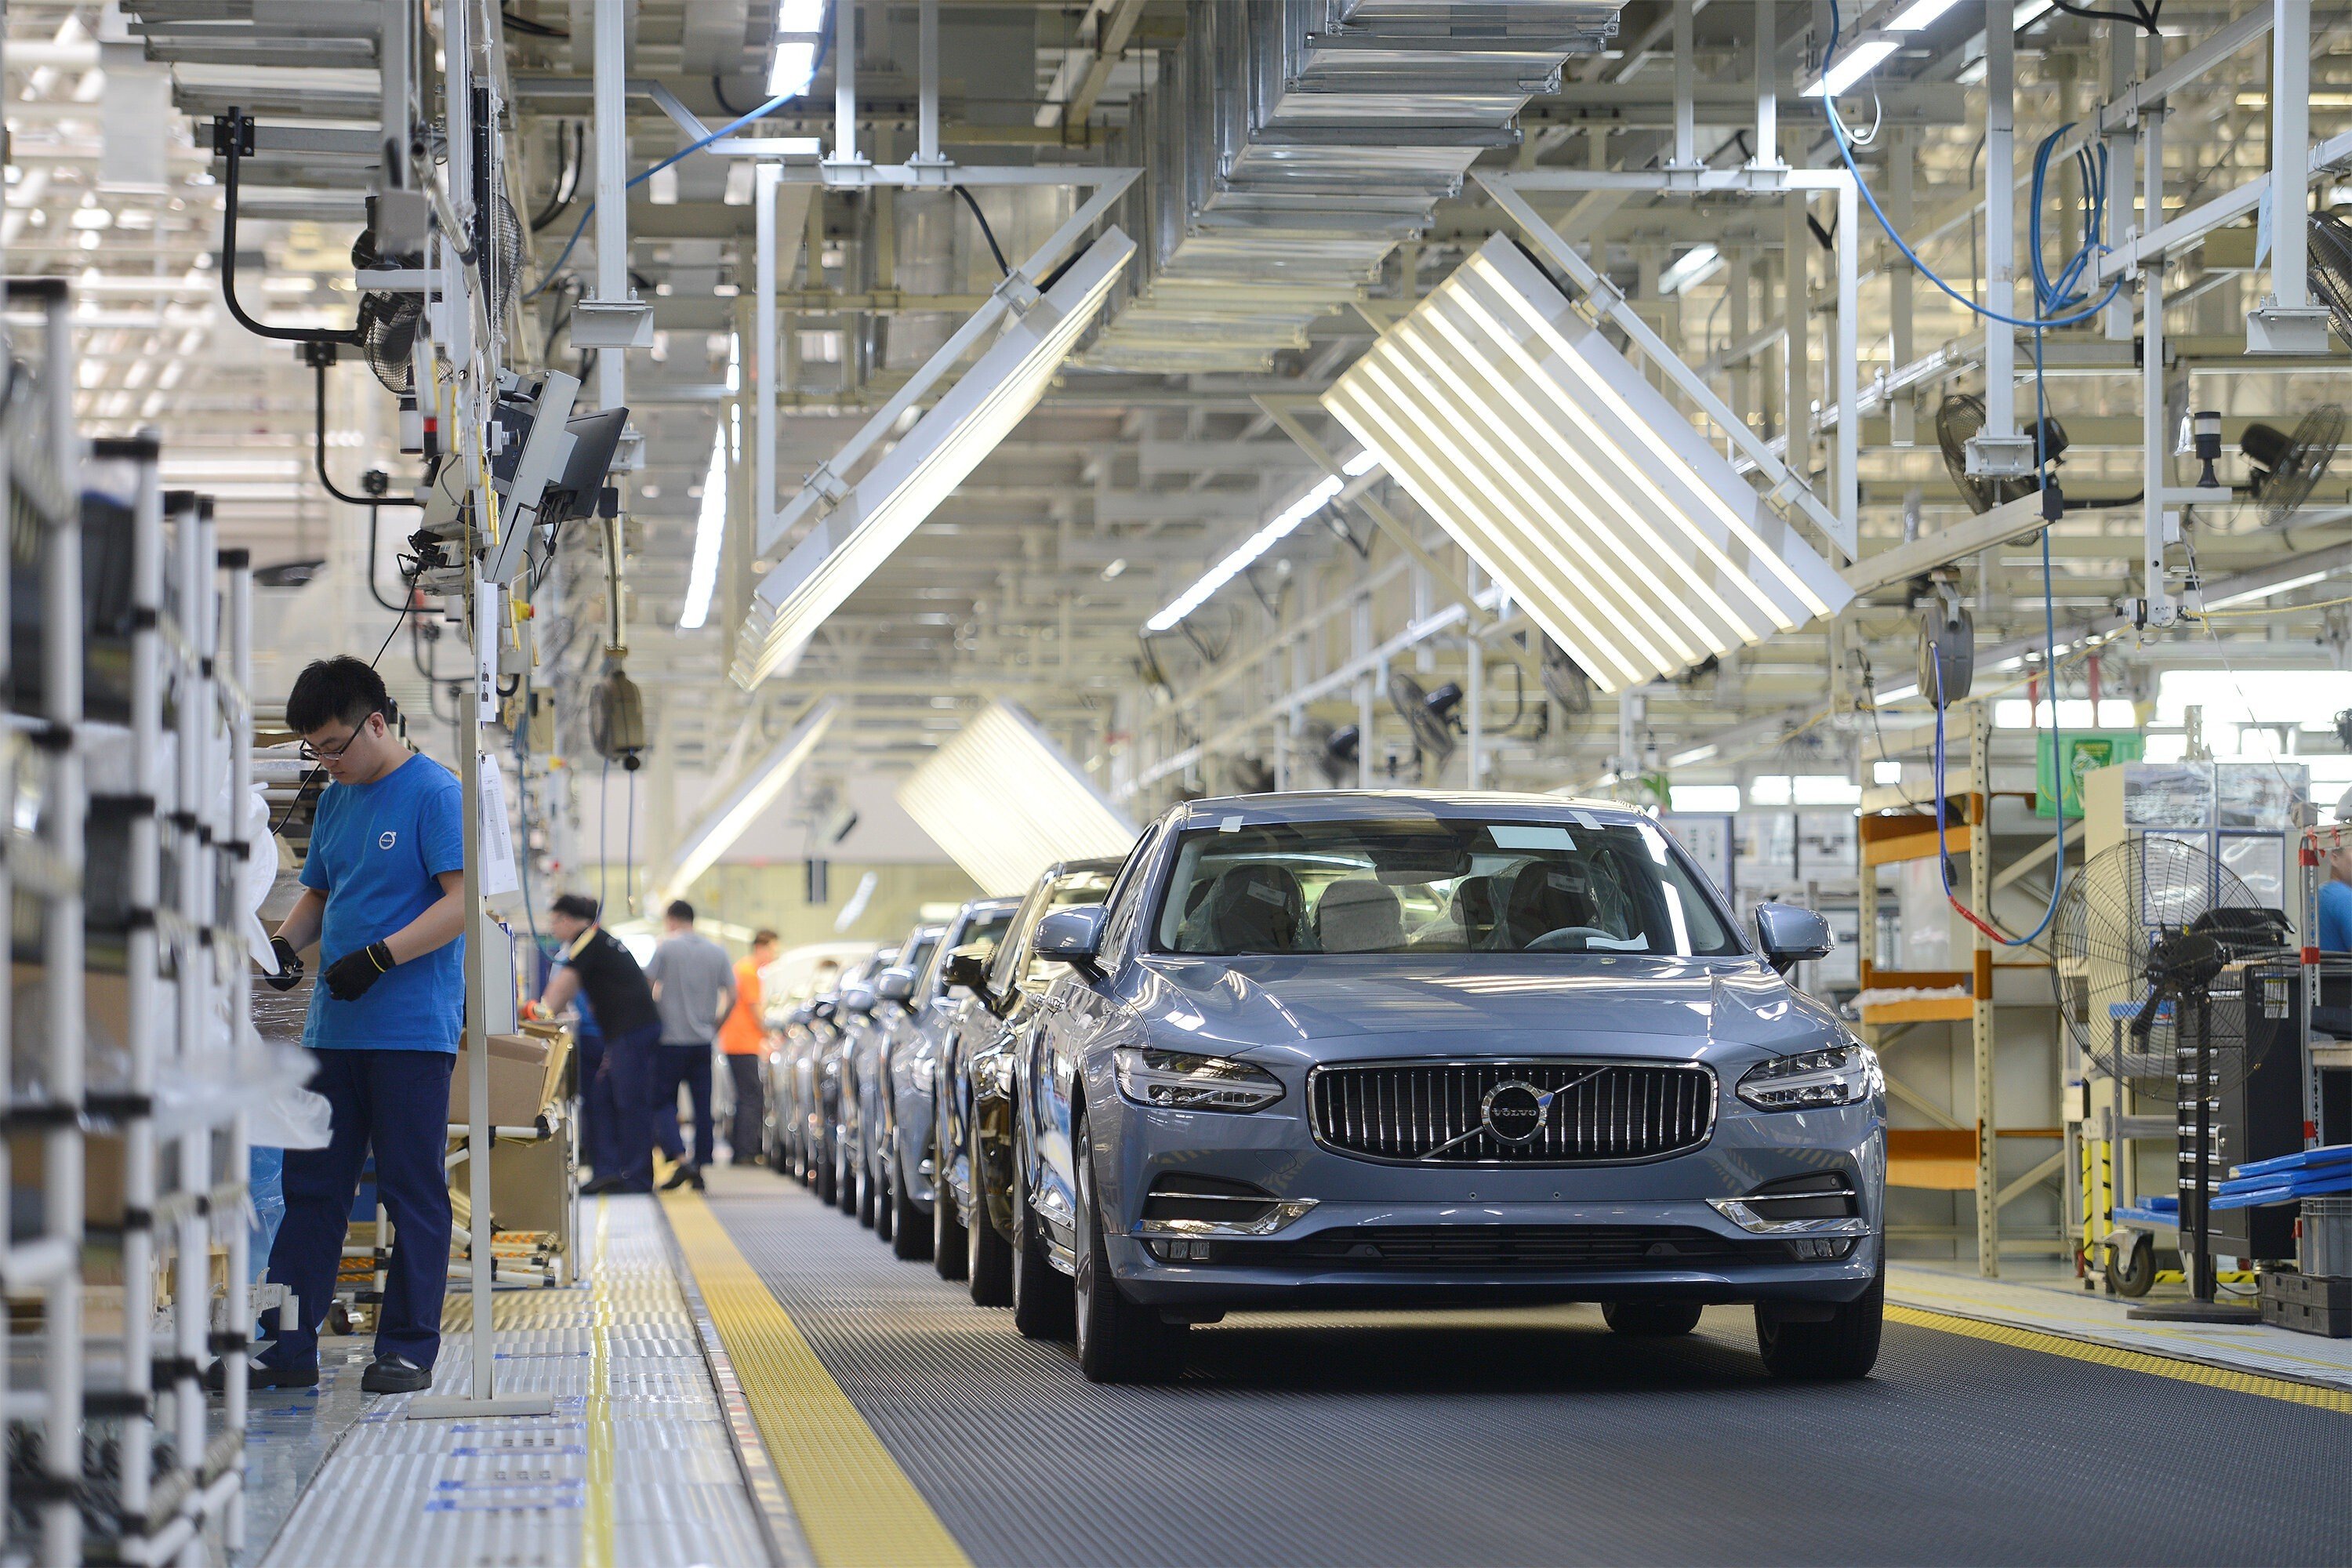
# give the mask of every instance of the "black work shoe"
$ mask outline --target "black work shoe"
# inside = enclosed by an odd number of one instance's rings
[[[320,1381],[320,1372],[316,1364],[296,1367],[277,1365],[259,1358],[250,1358],[247,1363],[245,1385],[250,1390],[316,1387]],[[203,1377],[204,1386],[211,1393],[225,1393],[226,1360],[221,1357],[206,1368]]]
[[[395,1353],[381,1355],[368,1366],[362,1379],[362,1392],[378,1394],[398,1394],[421,1392],[431,1386],[432,1375],[429,1371]]]
[[[680,1162],[667,1179],[660,1184],[663,1191],[675,1190],[690,1185],[698,1190],[703,1189],[704,1184],[698,1167]]]
[[[593,1196],[625,1192],[630,1190],[619,1174],[599,1176],[581,1185],[578,1192],[584,1196]]]

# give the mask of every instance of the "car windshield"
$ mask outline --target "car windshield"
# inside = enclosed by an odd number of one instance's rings
[[[919,936],[908,943],[898,963],[918,976],[923,973],[940,940],[938,933],[934,932]]]
[[[1661,829],[1647,822],[1492,822],[1433,816],[1407,819],[1239,824],[1187,832],[1180,837],[1155,931],[1159,951],[1210,955],[1482,952],[1718,956],[1743,951],[1717,901]]]

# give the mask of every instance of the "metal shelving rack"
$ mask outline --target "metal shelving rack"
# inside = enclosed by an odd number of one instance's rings
[[[0,468],[10,507],[9,571],[39,573],[40,689],[12,695],[4,756],[10,810],[0,887],[21,919],[0,1008],[11,1071],[5,1124],[12,1161],[0,1164],[0,1210],[12,1217],[0,1270],[11,1304],[6,1465],[0,1467],[0,1564],[178,1561],[209,1533],[232,1551],[242,1544],[243,1350],[249,1342],[245,1112],[284,1076],[255,1052],[236,870],[263,847],[242,840],[250,781],[250,576],[244,552],[217,552],[209,501],[160,491],[152,438],[96,442],[86,461],[73,428],[70,296],[60,279],[8,282],[11,306],[38,308],[42,342],[0,397]],[[128,647],[115,709],[92,717],[84,686],[86,661]],[[121,1214],[87,1212],[94,1135],[121,1192]],[[38,1146],[38,1215],[14,1202],[15,1156]],[[86,1289],[85,1269],[119,1258],[120,1289]],[[201,1379],[214,1357],[226,1357],[226,1397],[210,1402]],[[115,1018],[94,1050],[88,998]],[[11,990],[37,983],[39,1006],[20,1012]],[[120,1297],[120,1330],[105,1322],[110,1296]],[[84,589],[86,558],[101,574]],[[12,646],[0,618],[0,658]]]
[[[4,875],[12,911],[20,899],[38,910],[42,1038],[8,1041],[11,1074],[5,1125],[12,1159],[0,1171],[0,1194],[10,1226],[0,1277],[11,1300],[38,1295],[41,1313],[38,1336],[19,1336],[11,1312],[7,1465],[0,1466],[0,1486],[25,1492],[35,1527],[16,1531],[16,1499],[0,1492],[0,1518],[12,1526],[0,1557],[62,1568],[80,1557],[83,1362],[81,1261],[84,1224],[82,833],[85,799],[79,729],[81,708],[81,570],[70,303],[64,279],[9,279],[6,300],[37,307],[41,320],[37,363],[8,356],[9,384],[0,412],[0,463],[5,464],[10,533],[7,571],[37,570],[42,614],[41,687],[37,714],[10,715],[4,767],[10,802]],[[12,1193],[14,1156],[20,1139],[38,1144],[42,1197],[38,1221],[18,1235]],[[27,1351],[39,1358],[38,1387],[17,1387],[16,1363]],[[13,916],[12,972],[0,1025],[15,1034]],[[37,826],[29,833],[17,826],[24,805],[37,801]],[[38,1459],[18,1472],[18,1458],[37,1436]],[[0,658],[13,648],[13,631],[0,619]],[[0,594],[0,618],[7,616],[10,595]]]

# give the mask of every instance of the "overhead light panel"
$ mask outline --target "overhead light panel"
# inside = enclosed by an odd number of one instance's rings
[[[814,79],[821,40],[826,19],[827,0],[782,0],[778,8],[774,48],[767,85],[769,98],[796,98],[805,94]]]
[[[1897,32],[1914,32],[1923,30],[1933,24],[1958,4],[1959,0],[1911,0],[1910,4],[1902,6],[1885,25],[1888,30]]]
[[[760,582],[739,640],[734,678],[748,689],[793,661],[817,629],[898,547],[1034,407],[1136,251],[1134,242],[1114,226],[1066,268],[1056,283],[1023,310],[953,386],[908,429]],[[826,492],[812,482],[780,521],[787,529],[817,510]]]
[[[698,629],[706,624],[715,584],[728,508],[727,476],[727,429],[722,422],[716,430],[709,468],[703,485],[685,601],[677,625],[680,630]]]
[[[682,895],[768,810],[823,741],[840,707],[836,699],[825,698],[814,704],[782,740],[765,752],[698,816],[663,871],[654,879],[651,904],[657,908]]]
[[[1322,398],[1325,405],[1567,655],[1612,694],[1836,613],[1853,595],[1843,579],[1779,516],[1673,404],[1585,321],[1508,237],[1495,237],[1391,329]]]
[[[1024,893],[1045,868],[1060,860],[1125,856],[1137,837],[1137,828],[1021,708],[1000,700],[984,710],[912,773],[896,793],[898,803],[925,832],[990,896]]]
[[[1826,72],[1801,91],[1804,96],[1841,96],[1895,50],[1898,44],[1892,38],[1877,37],[1861,40],[1839,55]]]

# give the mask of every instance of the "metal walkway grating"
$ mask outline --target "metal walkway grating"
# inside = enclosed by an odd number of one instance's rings
[[[924,1266],[896,1263],[869,1233],[779,1180],[744,1176],[712,1184],[711,1205],[817,1353],[976,1564],[1012,1565],[1724,1563],[2339,1562],[2352,1518],[2345,1454],[2352,1415],[1892,1321],[1875,1378],[1843,1388],[1780,1386],[1764,1378],[1746,1310],[1715,1310],[1688,1342],[1616,1341],[1589,1308],[1414,1316],[1244,1317],[1193,1332],[1192,1374],[1170,1389],[1104,1389],[1085,1383],[1066,1348],[1031,1342]]]
[[[415,1422],[404,1419],[405,1395],[372,1400],[302,1495],[263,1561],[265,1568],[691,1568],[702,1564],[759,1568],[771,1561],[651,1199],[604,1199],[583,1272],[588,1283],[564,1289],[499,1290],[494,1303],[501,1391],[551,1391],[557,1406],[553,1417]],[[467,1297],[453,1293],[435,1394],[461,1394],[470,1387]]]

